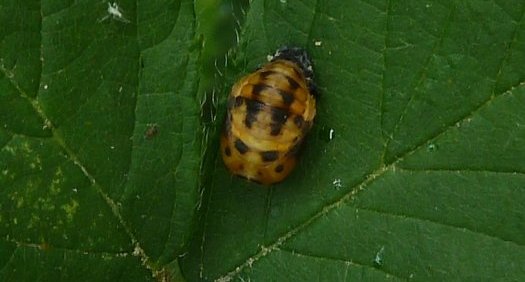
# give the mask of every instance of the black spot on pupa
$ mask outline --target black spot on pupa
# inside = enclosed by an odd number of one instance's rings
[[[296,90],[300,85],[292,78],[288,76],[286,76],[286,78],[289,84],[291,90]]]
[[[240,96],[236,96],[238,97],[235,97],[235,100],[233,105],[234,107],[238,107],[242,105],[244,101],[244,98]]]
[[[248,146],[242,141],[243,140],[237,139],[234,144],[235,147],[240,154],[244,154],[249,150]]]
[[[276,151],[264,151],[266,152],[261,152],[261,156],[263,160],[263,161],[268,162],[275,161],[278,157],[278,152]]]
[[[257,112],[248,112],[245,119],[245,124],[249,129],[250,127],[251,129],[253,122],[255,122],[257,118],[256,117]]]
[[[226,156],[230,157],[231,155],[231,150],[228,146],[224,149],[226,150],[224,151]]]
[[[248,99],[244,99],[245,103],[246,103],[247,111],[245,121],[245,125],[249,128],[251,128],[252,124],[257,120],[257,113],[262,110],[265,106],[263,103],[254,100]]]
[[[281,109],[277,108],[271,108],[271,113],[272,123],[270,124],[271,130],[271,134],[272,136],[276,136],[280,134],[282,126],[283,126],[286,121],[288,117],[288,113]]]
[[[319,96],[319,92],[317,87],[313,81],[309,80],[308,83],[308,87],[310,95],[315,96],[313,97],[317,97]]]
[[[280,173],[284,170],[284,166],[281,164],[280,163],[277,167],[276,165],[275,172]]]
[[[304,124],[304,118],[301,116],[298,115],[294,117],[294,122],[298,128],[302,128]]]
[[[271,126],[271,130],[270,134],[273,136],[276,136],[280,134],[282,128],[282,124],[276,124],[272,123]]]
[[[298,155],[300,151],[301,146],[301,142],[299,142],[295,144],[286,154],[286,156],[298,156]]]
[[[294,97],[293,94],[290,93],[285,91],[279,90],[279,94],[280,94],[283,100],[283,102],[285,105],[289,105],[294,101]]]
[[[260,95],[262,91],[264,91],[267,87],[266,85],[262,84],[255,84],[257,85],[253,85],[253,87],[252,92],[254,96],[256,96]]]
[[[263,71],[259,73],[260,78],[263,80],[264,80],[269,76],[275,74],[275,71],[267,70],[269,71]]]
[[[273,122],[283,124],[285,123],[288,117],[288,113],[285,111],[281,109],[277,108],[271,108],[271,117]]]
[[[296,76],[300,78],[304,77],[303,73],[302,73],[296,68],[294,67],[292,68]]]
[[[228,113],[227,118],[225,120],[224,129],[225,127],[224,131],[227,133],[229,133],[231,130],[232,117],[230,113]]]

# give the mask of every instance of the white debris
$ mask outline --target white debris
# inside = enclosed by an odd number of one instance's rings
[[[129,23],[130,21],[123,16],[123,11],[116,2],[110,3],[112,2],[108,2],[107,15],[105,16],[101,19],[98,21],[100,22],[104,21],[111,17],[111,18],[125,23]]]
[[[383,262],[383,255],[385,247],[383,245],[380,250],[376,253],[376,255],[374,259],[374,263],[378,266],[382,266]]]
[[[315,41],[314,44],[316,47],[320,47],[322,45],[322,41]]]
[[[330,129],[329,134],[329,140],[332,140],[333,139],[335,130],[334,129]]]

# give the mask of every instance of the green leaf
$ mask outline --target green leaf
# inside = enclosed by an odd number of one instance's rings
[[[250,1],[173,0],[169,1],[0,1],[0,281],[169,281],[230,280],[275,281],[488,280],[525,280],[525,70],[525,3],[516,0],[422,1],[332,1],[310,0]],[[225,170],[217,147],[225,111],[225,100],[235,80],[266,62],[266,57],[283,45],[304,47],[312,57],[319,94],[316,122],[306,141],[298,167],[285,182],[268,188],[233,177]]]
[[[194,236],[190,253],[182,259],[182,269],[188,280],[290,281],[395,280],[439,281],[460,280],[495,280],[518,281],[525,279],[525,113],[525,4],[520,1],[353,1],[340,2],[305,0],[253,1],[246,17],[239,46],[233,60],[242,72],[249,72],[265,62],[266,55],[283,45],[305,47],[313,59],[317,85],[320,90],[316,122],[308,139],[299,166],[285,182],[271,187],[264,187],[229,176],[217,155],[213,177],[206,189],[199,236]],[[239,74],[227,74],[226,81],[230,84]],[[229,84],[222,93],[227,96]]]
[[[177,271],[176,257],[185,252],[199,198],[201,146],[199,80],[199,47],[192,1],[122,1],[109,3],[101,1],[0,1],[0,281],[80,281],[149,281]]]

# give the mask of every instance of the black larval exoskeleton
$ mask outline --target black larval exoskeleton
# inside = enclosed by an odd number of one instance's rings
[[[272,57],[271,61],[279,60],[280,59],[287,60],[291,61],[295,63],[300,67],[303,72],[308,84],[308,88],[313,95],[318,95],[316,87],[313,82],[314,75],[313,72],[313,68],[312,63],[305,49],[298,47],[289,47],[285,46],[278,49]]]

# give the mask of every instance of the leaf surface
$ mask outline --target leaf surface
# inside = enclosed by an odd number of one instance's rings
[[[525,4],[520,1],[347,1],[307,0],[251,1],[250,6],[231,1],[114,1],[0,1],[0,281],[90,281],[215,280],[266,281],[497,280],[520,281],[525,279],[525,66]],[[304,146],[299,165],[285,182],[267,188],[229,175],[217,150],[226,100],[233,82],[266,62],[267,56],[283,45],[305,47],[313,61],[316,83],[320,91],[316,120]],[[233,39],[240,40],[235,48],[227,48]]]
[[[0,241],[2,253],[0,261],[0,280],[7,281],[81,281],[148,281],[172,271],[170,263],[185,251],[199,197],[199,174],[201,143],[198,63],[200,51],[195,33],[195,18],[192,1],[121,2],[67,1],[3,1],[0,5],[0,145]]]
[[[253,280],[301,281],[412,280],[422,281],[467,280],[520,280],[524,278],[525,190],[525,79],[525,43],[524,4],[518,1],[350,1],[335,3],[331,1],[253,1],[247,15],[236,57],[240,69],[248,73],[264,62],[266,56],[282,45],[305,47],[313,59],[317,85],[320,90],[316,122],[305,145],[300,164],[284,183],[270,187],[263,187],[229,176],[218,157],[213,182],[204,200],[205,208],[199,237],[194,237],[192,251],[183,261],[183,272],[195,280]]]

